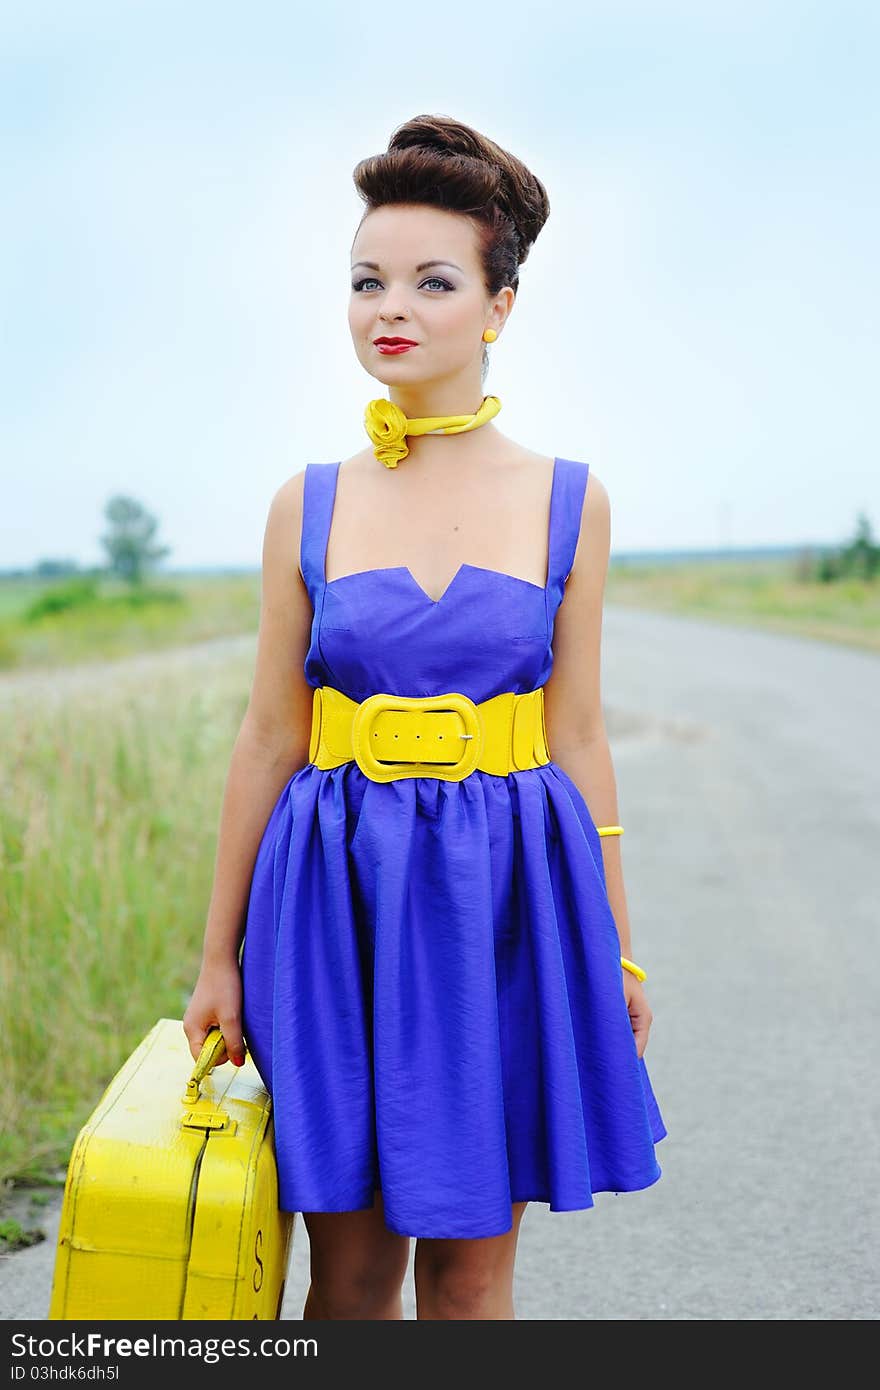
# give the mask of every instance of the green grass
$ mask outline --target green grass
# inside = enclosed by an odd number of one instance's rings
[[[0,702],[0,743],[4,750],[0,803],[0,1010],[4,1019],[4,1085],[0,1094],[0,1178],[39,1180],[65,1166],[74,1137],[123,1060],[160,1016],[181,1017],[197,974],[205,914],[210,895],[219,811],[232,745],[248,700],[248,658],[226,664],[207,686],[191,671],[167,671],[150,683],[114,681],[44,711],[32,698]]]
[[[610,603],[695,616],[880,651],[880,582],[850,579],[827,585],[799,575],[797,566],[789,560],[681,562],[645,565],[611,561],[605,599]]]
[[[260,574],[256,572],[214,576],[172,576],[151,580],[140,594],[117,582],[99,579],[92,599],[67,580],[40,584],[30,580],[0,580],[0,670],[51,668],[59,665],[113,659],[135,652],[183,646],[217,637],[255,631],[259,620]],[[34,609],[48,608],[51,602],[65,606],[33,617]]]
[[[0,580],[0,672],[113,659],[135,652],[184,646],[216,637],[256,632],[259,617],[260,575],[256,573],[209,576],[170,576],[150,581],[141,596],[132,595],[125,585],[99,580],[93,601],[81,601],[30,621],[26,614],[68,586],[63,582],[39,583],[28,579]],[[853,579],[826,585],[808,577],[804,560],[696,560],[657,564],[625,562],[612,557],[606,593],[607,602],[697,616],[880,650],[880,583]]]

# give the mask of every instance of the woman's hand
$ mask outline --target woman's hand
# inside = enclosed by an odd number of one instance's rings
[[[642,983],[629,970],[623,970],[623,987],[639,1058],[643,1056],[647,1045],[649,1032],[653,1018]]]
[[[218,1059],[217,1066],[229,1059],[236,1065],[243,1065],[245,1057],[241,1026],[242,988],[240,968],[236,958],[219,962],[204,962],[183,1020],[183,1026],[193,1059],[197,1061],[208,1032],[214,1027],[219,1027],[222,1032],[225,1046]]]

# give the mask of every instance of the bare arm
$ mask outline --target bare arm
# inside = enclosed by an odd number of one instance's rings
[[[291,774],[308,760],[313,692],[302,674],[312,620],[312,606],[298,567],[302,516],[303,473],[285,482],[272,499],[263,540],[261,608],[255,671],[248,705],[234,744],[221,807],[213,886],[206,919],[201,972],[183,1023],[195,1058],[211,1026],[221,1026],[230,1058],[242,1057],[240,981],[238,959],[256,853],[272,809]]]
[[[545,688],[545,712],[550,755],[580,790],[597,826],[619,824],[617,787],[601,701],[601,635],[603,603],[610,551],[610,503],[607,491],[591,467],[582,511],[580,533],[570,576],[554,623],[554,668]],[[608,898],[620,939],[622,956],[632,959],[631,934],[622,869],[621,836],[603,836],[601,840]],[[630,1011],[640,1057],[643,1053],[652,1017],[642,987],[632,974],[622,971],[622,983]]]
[[[302,673],[312,616],[311,602],[298,570],[303,474],[298,474],[281,487],[271,502],[263,543],[261,608],[255,670],[249,701],[233,750],[221,810],[213,889],[208,911],[204,945],[204,957],[237,959],[256,852],[271,811],[290,775],[307,761],[312,695]]]

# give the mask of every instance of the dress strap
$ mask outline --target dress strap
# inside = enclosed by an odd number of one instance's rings
[[[549,525],[548,595],[556,601],[561,601],[566,580],[571,570],[580,532],[580,524],[589,470],[589,463],[557,457],[551,499]]]
[[[339,462],[329,463],[311,463],[306,465],[303,489],[303,509],[300,554],[300,567],[307,587],[311,596],[325,583],[325,560],[336,490]]]

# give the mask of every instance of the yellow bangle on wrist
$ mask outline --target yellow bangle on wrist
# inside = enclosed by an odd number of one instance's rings
[[[621,956],[621,964],[623,968],[631,973],[640,981],[646,980],[647,976],[646,972],[635,963]],[[609,825],[607,826],[596,826],[597,831],[600,836],[615,835],[619,835],[623,833],[623,827],[619,825]]]
[[[647,976],[645,971],[635,963],[621,956],[620,960],[623,968],[633,974],[640,981],[646,980]]]

